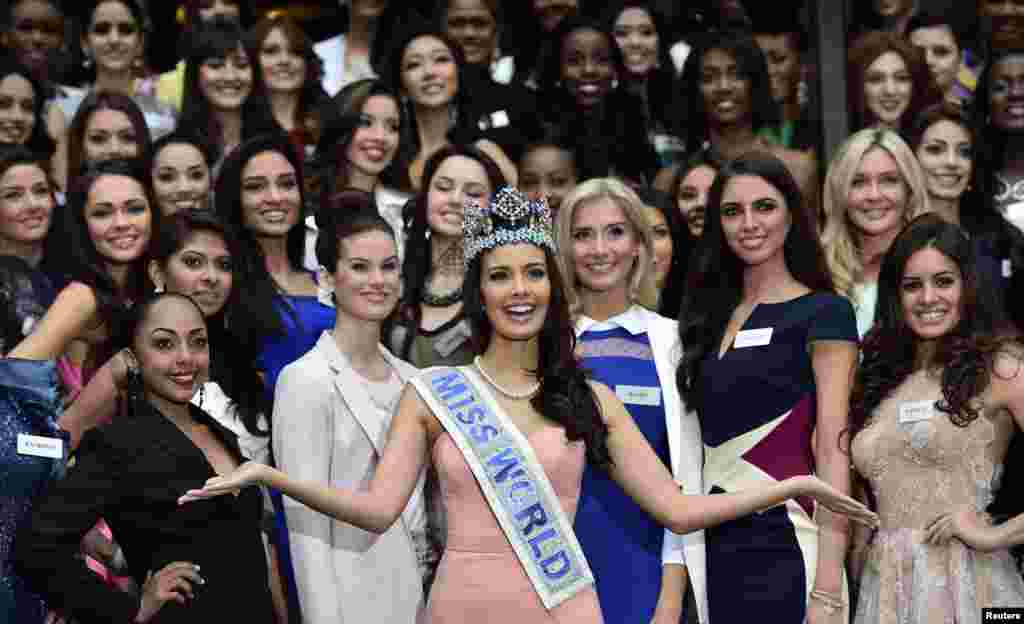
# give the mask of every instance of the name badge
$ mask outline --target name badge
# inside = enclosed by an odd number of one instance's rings
[[[1004,209],[1004,214],[1005,218],[1020,229],[1024,229],[1024,202],[1016,202],[1006,206]]]
[[[734,348],[743,348],[770,345],[773,329],[769,327],[751,330],[744,330],[738,332],[734,341]]]
[[[509,125],[510,121],[508,114],[505,110],[500,110],[491,113],[490,117],[491,119],[491,124],[493,128],[501,128]]]
[[[928,400],[924,401],[906,402],[900,404],[898,412],[898,423],[903,424],[912,423],[931,419],[934,414],[934,401]]]
[[[471,332],[468,321],[463,320],[438,337],[434,343],[434,350],[443,357],[448,357],[470,338]]]
[[[1004,258],[1001,263],[1001,273],[1003,278],[1008,278],[1012,277],[1013,269],[1011,260],[1008,258]]]
[[[656,407],[661,405],[661,389],[657,387],[622,385],[615,385],[615,391],[620,400],[625,404],[627,404]]]
[[[21,455],[41,457],[60,460],[64,458],[63,449],[63,440],[59,438],[35,436],[26,434],[19,434],[17,440],[17,452]]]

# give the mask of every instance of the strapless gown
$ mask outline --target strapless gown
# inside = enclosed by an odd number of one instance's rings
[[[447,513],[447,547],[441,560],[429,600],[427,620],[430,624],[463,624],[467,622],[486,622],[493,624],[601,624],[602,618],[596,592],[592,587],[582,591],[550,611],[545,609],[500,527],[462,454],[448,434],[444,432],[435,442],[432,452]],[[528,440],[548,477],[571,524],[575,514],[585,462],[585,445],[581,442],[568,442],[561,427],[548,426],[533,433]]]

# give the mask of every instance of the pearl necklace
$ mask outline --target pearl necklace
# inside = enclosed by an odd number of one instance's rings
[[[476,356],[473,361],[477,369],[484,378],[488,382],[501,394],[509,399],[518,400],[530,399],[537,394],[541,387],[540,381],[534,383],[529,390],[522,392],[514,392],[510,391],[499,384],[489,375],[482,365],[480,357]]]

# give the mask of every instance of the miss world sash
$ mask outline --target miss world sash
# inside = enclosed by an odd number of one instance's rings
[[[551,609],[593,584],[593,576],[580,546],[550,482],[527,440],[510,420],[474,371],[467,367],[436,367],[428,370],[411,382],[454,440],[474,475],[492,511],[546,609]]]

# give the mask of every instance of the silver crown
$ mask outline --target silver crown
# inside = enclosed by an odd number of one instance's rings
[[[545,199],[531,200],[514,187],[503,187],[485,208],[472,199],[465,204],[463,223],[464,245],[464,260],[467,267],[476,256],[485,251],[499,246],[518,243],[528,243],[549,248],[553,254],[557,254],[557,247],[554,241],[552,226],[552,215]]]

